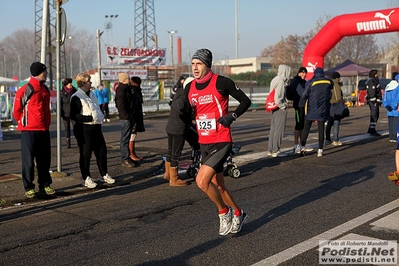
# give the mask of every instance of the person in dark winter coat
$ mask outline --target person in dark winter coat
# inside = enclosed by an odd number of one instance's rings
[[[186,77],[182,75],[183,76],[180,76],[177,82],[174,86],[171,91],[170,97],[170,101],[169,104],[170,106],[175,95],[178,91],[183,89],[183,84],[186,79]]]
[[[292,80],[290,85],[294,94],[293,106],[295,110],[295,121],[294,138],[294,142],[293,153],[300,153],[300,143],[302,136],[302,132],[304,127],[305,115],[304,106],[300,104],[301,97],[305,89],[306,82],[305,78],[307,74],[307,69],[304,67],[300,67],[296,76]]]
[[[382,102],[382,98],[378,76],[378,72],[375,68],[369,72],[369,79],[365,82],[367,95],[366,98],[368,104],[370,109],[370,122],[367,134],[368,133],[372,136],[381,136],[376,130],[377,120],[378,122],[379,116],[379,106],[380,106]]]
[[[73,127],[75,123],[72,119],[71,121],[70,112],[70,102],[71,96],[78,90],[72,86],[72,79],[70,78],[66,78],[61,81],[63,82],[62,83],[63,87],[61,91],[61,98],[60,96],[61,104],[61,117],[63,120],[64,125],[66,142],[67,148],[71,148],[71,137],[70,139],[71,131],[71,122]]]
[[[177,91],[172,101],[170,114],[165,128],[168,138],[168,149],[166,157],[164,179],[169,180],[170,186],[183,186],[187,185],[186,181],[170,178],[170,167],[178,168],[179,159],[184,146],[185,140],[187,140],[196,151],[200,149],[198,141],[198,134],[190,128],[192,123],[191,118],[191,113],[187,112],[189,104],[184,88]],[[184,87],[193,80],[193,78],[187,78],[184,83]],[[191,136],[194,135],[194,140],[190,142],[191,138],[187,139],[186,136]]]
[[[128,145],[133,125],[132,94],[132,89],[129,83],[129,77],[127,73],[118,73],[119,85],[117,86],[115,100],[116,106],[118,111],[119,123],[121,127],[121,135],[120,144],[121,158],[122,160],[121,165],[127,167],[135,167],[135,165],[130,158],[129,155],[130,154]]]
[[[317,121],[318,125],[318,137],[319,147],[317,155],[319,157],[323,156],[324,134],[324,122],[328,120],[330,115],[329,115],[331,95],[331,92],[333,88],[333,81],[325,77],[323,68],[319,67],[315,69],[313,78],[307,82],[305,91],[302,96],[303,99],[307,100],[305,107],[305,123],[303,132],[302,136],[301,149],[301,156],[305,155],[305,147],[306,143],[309,133],[313,121]]]
[[[132,76],[130,82],[132,93],[132,97],[131,108],[133,112],[133,123],[129,143],[130,158],[135,162],[143,160],[142,158],[137,156],[135,152],[135,142],[138,132],[145,132],[144,120],[143,111],[142,104],[143,106],[143,98],[141,86],[141,82],[142,82],[141,78],[137,76]]]

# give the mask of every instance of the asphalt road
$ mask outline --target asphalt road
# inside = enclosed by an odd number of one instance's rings
[[[399,207],[397,200],[399,188],[387,179],[387,173],[394,170],[394,158],[395,144],[389,142],[387,136],[376,138],[363,133],[367,131],[369,110],[365,107],[351,109],[351,116],[342,121],[340,134],[344,145],[340,147],[327,146],[323,158],[316,157],[316,150],[303,157],[295,155],[279,158],[265,158],[270,121],[270,115],[261,110],[248,111],[233,124],[234,141],[243,147],[235,158],[241,172],[241,177],[237,179],[226,177],[226,184],[239,204],[249,215],[249,220],[238,235],[218,236],[218,219],[215,207],[194,183],[186,187],[169,187],[160,176],[154,176],[121,186],[78,195],[47,200],[0,210],[0,265],[253,265],[318,265],[317,239],[325,237],[335,239],[348,234],[353,234],[388,240],[398,240],[397,230],[377,230],[370,224],[397,211]],[[165,117],[156,117],[146,120],[147,132],[139,137],[138,149],[155,149],[162,153],[166,150]],[[283,145],[284,151],[289,151],[293,144],[293,113],[290,109]],[[104,127],[107,141],[117,141],[117,124],[110,123]],[[382,114],[377,129],[382,131],[387,129],[387,119],[381,107]],[[316,126],[314,124],[308,141],[312,147],[317,141]],[[190,150],[186,146],[185,155]],[[185,169],[181,169],[182,177]]]

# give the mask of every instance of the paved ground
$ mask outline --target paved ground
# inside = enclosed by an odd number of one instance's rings
[[[166,152],[166,135],[164,131],[164,122],[169,113],[164,112],[146,114],[146,119],[152,123],[146,123],[147,130],[144,135],[140,135],[139,148],[139,155],[145,159],[138,167],[128,168],[120,166],[120,155],[119,142],[120,134],[118,120],[114,117],[110,123],[105,124],[103,130],[107,142],[109,174],[116,178],[116,184],[110,185],[101,183],[95,190],[107,188],[111,186],[121,186],[163,173],[163,161],[162,157]],[[14,205],[23,204],[27,201],[24,194],[25,192],[22,185],[21,174],[20,132],[3,129],[4,141],[0,143],[0,208]],[[49,199],[89,192],[87,188],[83,187],[79,169],[78,160],[79,152],[74,138],[71,149],[66,149],[62,141],[62,171],[57,173],[56,124],[55,118],[50,128],[52,140],[52,169],[53,185],[57,192],[55,196],[39,195],[37,200]],[[369,136],[363,133],[368,127],[368,108],[359,108],[353,107],[351,117],[345,120],[341,129],[342,136],[353,136],[357,139]],[[289,118],[287,125],[282,151],[289,153],[292,149],[292,141],[293,121]],[[378,128],[381,133],[387,134],[386,130],[380,130],[387,128],[385,111],[381,108],[381,115]],[[259,153],[246,155],[245,152],[234,158],[236,162],[251,160],[250,156],[267,156]],[[98,180],[100,176],[95,164],[95,159],[93,154],[91,171],[93,179]],[[309,145],[316,147],[316,139],[311,139]],[[188,164],[187,157],[185,162],[182,157],[181,165]],[[260,112],[264,112],[264,107],[259,107]],[[246,148],[250,149],[252,144],[248,143]],[[254,111],[259,108],[250,108]],[[266,137],[268,132],[263,132]],[[254,145],[260,145],[256,141]]]
[[[3,127],[4,141],[0,142],[0,208],[15,205],[24,204],[26,200],[22,183],[21,176],[20,132],[13,130],[9,130]],[[153,148],[140,149],[139,156],[143,157],[143,161],[133,168],[129,168],[121,166],[119,142],[120,132],[114,129],[106,133],[108,153],[108,169],[111,176],[115,177],[116,183],[112,185],[104,184],[99,181],[96,190],[100,189],[104,189],[110,186],[122,186],[135,181],[159,174],[163,171],[163,164],[162,153]],[[57,172],[56,123],[54,119],[51,127],[52,147],[52,172],[53,182],[52,186],[56,191],[56,196],[51,196],[37,194],[37,200],[42,200],[48,198],[71,195],[88,192],[89,189],[83,186],[78,163],[79,150],[76,144],[76,140],[73,138],[71,149],[66,149],[62,141],[62,164],[61,172]],[[92,160],[91,171],[93,179],[98,180],[100,175],[95,164],[95,158],[93,153]],[[112,128],[118,128],[118,123],[115,117],[112,123]],[[161,116],[165,117],[166,113],[156,114],[155,113],[151,116]]]

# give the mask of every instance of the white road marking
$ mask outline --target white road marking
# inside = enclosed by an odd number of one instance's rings
[[[399,199],[398,199],[369,212],[351,220],[334,228],[316,236],[300,243],[254,264],[254,266],[266,266],[277,265],[289,260],[309,250],[318,246],[320,240],[331,240],[344,233],[383,215],[399,207]]]
[[[238,164],[245,162],[251,161],[255,161],[260,159],[267,158],[267,151],[263,152],[253,153],[251,153],[244,155],[240,155],[234,156],[234,157],[233,161]],[[365,139],[374,138],[376,137],[371,136],[368,134],[360,134],[362,135],[357,135],[340,138],[340,141],[344,144],[346,144],[356,142]],[[286,149],[281,149],[282,152],[288,154],[292,154],[292,148],[284,148]],[[314,149],[318,149],[318,142],[307,145],[308,146]],[[380,133],[382,136],[387,135],[388,135],[388,131],[381,131]],[[299,154],[296,155],[299,156]]]

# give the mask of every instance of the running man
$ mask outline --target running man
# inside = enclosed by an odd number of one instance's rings
[[[238,207],[231,194],[227,189],[224,182],[223,169],[223,164],[230,153],[233,144],[230,125],[250,107],[251,102],[244,92],[239,89],[234,82],[230,79],[213,73],[211,69],[212,61],[212,52],[207,49],[198,49],[192,57],[192,71],[195,79],[187,85],[188,99],[193,110],[194,115],[199,136],[203,163],[199,170],[196,178],[196,182],[198,186],[212,201],[218,209],[220,222],[219,235],[226,235],[229,233],[237,233],[242,229],[242,225],[247,221],[248,216],[243,210]],[[229,113],[228,106],[230,95],[240,103],[235,111]]]

